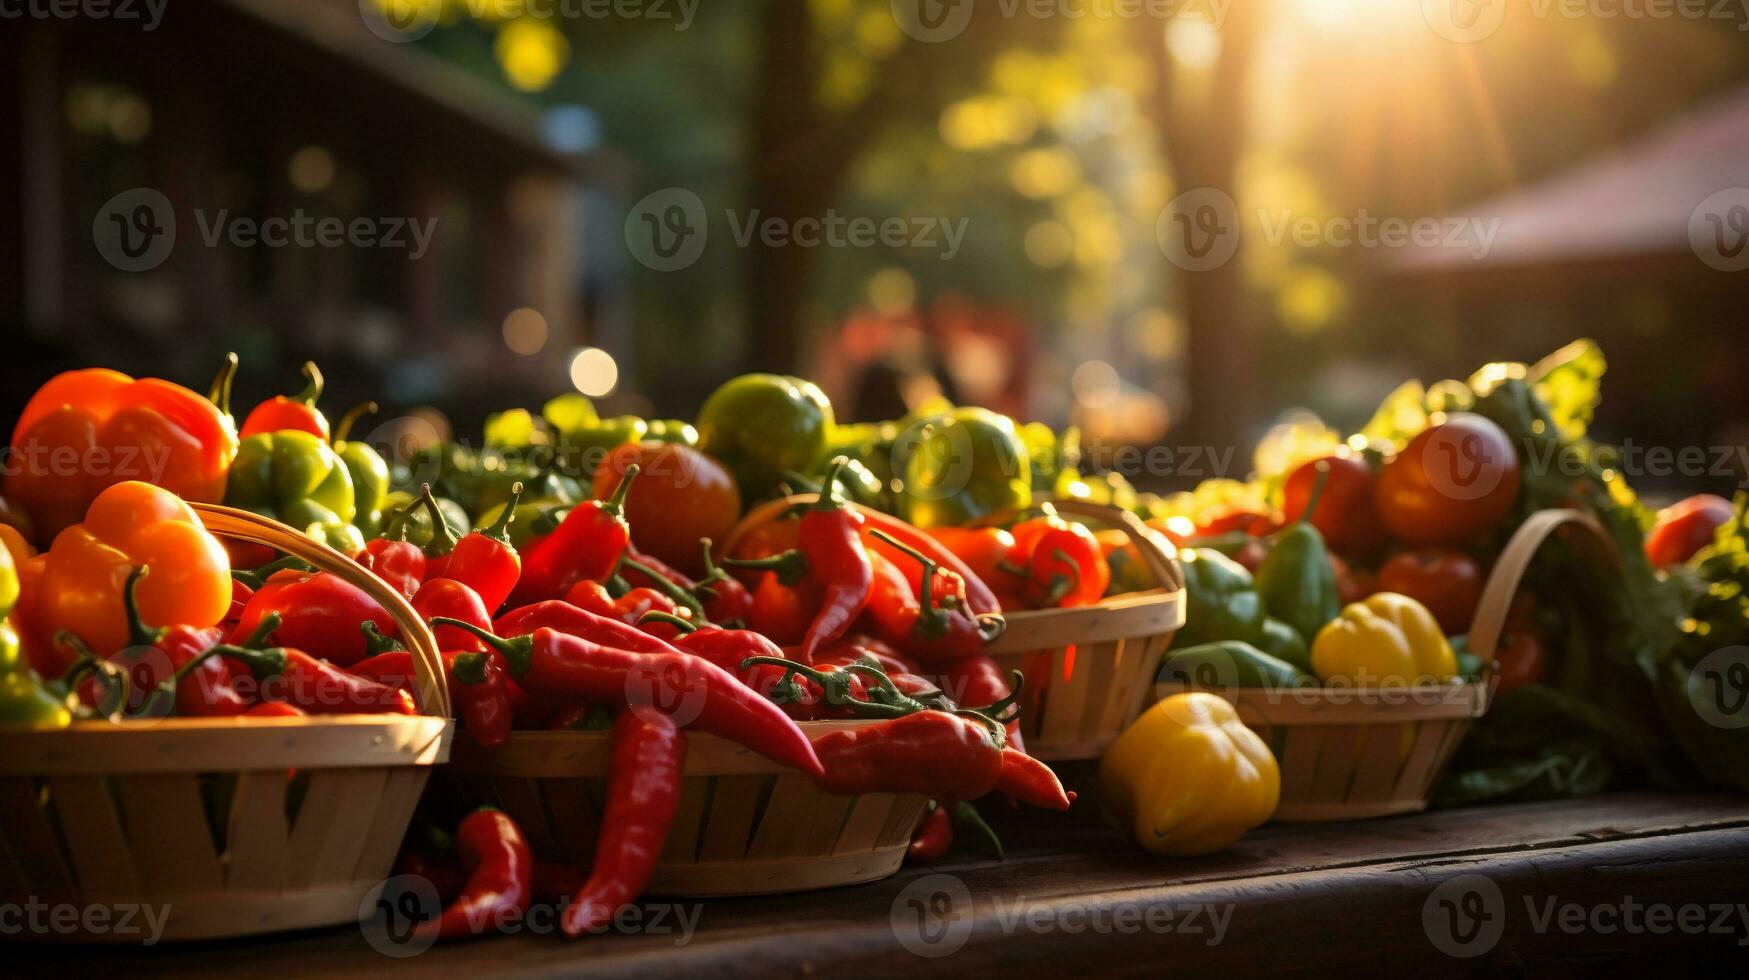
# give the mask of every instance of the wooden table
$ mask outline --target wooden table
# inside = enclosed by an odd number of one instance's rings
[[[1691,970],[1749,964],[1749,800],[1737,796],[1630,793],[1577,801],[1477,808],[1358,823],[1266,827],[1219,856],[1173,861],[1152,858],[1100,823],[1096,813],[1001,815],[1009,852],[1005,861],[962,857],[903,872],[887,881],[805,895],[645,905],[646,929],[567,942],[553,935],[522,934],[436,948],[407,958],[393,959],[373,949],[357,926],[271,939],[137,950],[10,946],[7,971],[124,971],[131,975],[229,976],[257,970],[276,978],[319,974],[679,976],[795,975],[916,976],[925,972],[976,976],[1013,971],[1079,975],[1213,973],[1235,976],[1326,968],[1395,975],[1495,973],[1529,967],[1564,975],[1624,964]]]

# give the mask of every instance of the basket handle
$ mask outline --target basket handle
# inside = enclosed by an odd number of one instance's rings
[[[361,565],[332,548],[278,522],[244,510],[219,505],[190,502],[210,532],[281,550],[360,589],[384,608],[395,621],[412,654],[419,705],[428,714],[447,718],[453,714],[438,645],[428,626],[403,595]]]
[[[1586,530],[1586,536],[1594,540],[1613,565],[1619,566],[1619,558],[1608,535],[1591,514],[1572,509],[1543,509],[1530,515],[1507,542],[1487,580],[1468,635],[1469,649],[1492,669],[1508,611],[1522,579],[1536,553],[1555,530],[1566,525],[1574,525]]]

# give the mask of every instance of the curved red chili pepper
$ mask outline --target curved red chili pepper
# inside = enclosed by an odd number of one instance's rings
[[[1018,801],[1042,808],[1068,810],[1076,795],[1066,792],[1054,772],[1042,762],[1008,746],[1002,753],[1000,772],[994,789]]]
[[[746,586],[715,563],[712,557],[710,539],[704,538],[701,542],[705,575],[696,582],[695,589],[703,599],[705,612],[711,621],[724,625],[737,624],[746,620],[752,605],[752,597]]]
[[[826,772],[816,782],[828,792],[849,795],[873,793],[914,793],[957,800],[979,799],[997,785],[1004,757],[987,724],[931,709],[864,726],[827,733],[814,740],[814,747]]]
[[[645,653],[678,652],[677,648],[665,641],[616,618],[588,611],[556,598],[506,612],[495,621],[493,632],[504,637],[528,636],[543,627],[617,648]]]
[[[880,552],[891,561],[904,558],[918,565],[918,614],[906,637],[890,637],[907,652],[926,662],[948,661],[978,655],[989,641],[1001,632],[1004,622],[998,613],[975,613],[965,590],[965,582],[957,573],[945,568],[927,553],[878,528],[870,531],[877,551],[890,547],[892,553]],[[894,606],[887,614],[894,629],[900,627],[909,616],[909,607]]]
[[[460,539],[451,555],[444,576],[465,583],[476,592],[488,610],[495,610],[502,606],[520,579],[522,567],[521,560],[509,537],[508,530],[523,491],[523,484],[518,482],[513,485],[510,499],[505,503],[500,517],[494,524],[471,532]]]
[[[989,656],[979,654],[947,662],[942,668],[942,687],[956,704],[974,709],[987,707],[1009,698],[1012,692],[1006,671]],[[1025,752],[1018,716],[1006,723],[1008,746]]]
[[[859,533],[864,519],[836,497],[838,478],[848,460],[838,456],[824,479],[819,499],[801,516],[798,545],[811,577],[818,583],[822,594],[820,605],[804,635],[801,662],[811,663],[820,645],[841,636],[867,605],[873,580],[873,570]]]
[[[631,703],[649,713],[679,713],[686,726],[726,737],[778,763],[812,774],[820,773],[820,763],[805,735],[779,708],[741,683],[735,676],[700,657],[679,651],[644,653],[618,649],[546,628],[527,637],[504,639],[482,632],[477,634],[506,659],[511,674],[526,688],[552,699],[609,705]],[[474,628],[455,619],[441,624]],[[465,658],[484,655],[462,654],[457,657],[458,670]]]
[[[451,578],[432,578],[422,585],[410,601],[414,609],[427,622],[440,617],[465,621],[478,628],[490,631],[493,624],[487,607],[479,595],[461,581]],[[437,627],[433,632],[440,649],[483,652],[488,648],[472,634],[451,628]]]
[[[1025,561],[1028,576],[1024,591],[1027,601],[1038,608],[1087,606],[1101,601],[1110,582],[1110,567],[1096,538],[1086,526],[1078,523],[1059,523],[1038,537]]]
[[[801,641],[809,625],[818,602],[817,587],[810,581],[799,582],[794,586],[785,585],[776,572],[764,572],[751,595],[750,606],[746,619],[748,627],[782,644],[791,644]]]
[[[947,806],[935,803],[914,835],[907,851],[908,861],[926,862],[938,859],[951,847],[954,835],[954,827],[951,809]]]
[[[1001,607],[994,593],[960,558],[929,534],[900,519],[872,509],[862,510],[870,530],[877,529],[885,532],[905,545],[917,550],[945,569],[957,575],[964,582],[964,590],[973,614],[981,615],[1000,613]]]
[[[491,926],[506,926],[526,912],[532,900],[534,862],[528,843],[513,820],[497,809],[481,808],[463,819],[456,832],[457,854],[469,878],[460,896],[437,919],[419,926],[422,934],[443,940],[483,936]]]
[[[627,710],[615,722],[613,730],[615,749],[609,776],[608,794],[598,833],[594,866],[587,882],[575,893],[561,923],[568,937],[602,929],[626,905],[635,900],[647,884],[662,853],[679,802],[686,748],[685,734],[664,714]]]
[[[588,501],[574,506],[554,531],[529,548],[523,557],[521,576],[509,597],[512,602],[523,604],[553,599],[564,594],[581,579],[606,580],[620,562],[630,538],[629,525],[624,516],[624,500],[639,471],[637,464],[630,464],[611,497],[603,501]]]
[[[417,714],[411,695],[406,691],[354,674],[299,650],[281,647],[256,649],[226,644],[214,648],[216,654],[240,662],[260,685],[257,695],[263,700],[282,700],[313,714],[386,713],[409,715]]]

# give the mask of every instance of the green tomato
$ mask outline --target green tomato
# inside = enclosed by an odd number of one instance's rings
[[[706,401],[698,417],[699,448],[725,463],[733,472],[746,500],[754,500],[765,495],[789,472],[807,473],[826,452],[835,425],[832,407],[823,392],[813,383],[793,377],[768,374],[751,374],[732,379],[717,389]]]
[[[893,452],[903,459],[902,515],[919,527],[959,526],[989,514],[1031,506],[1031,471],[1027,450],[1011,419],[981,408],[962,408],[921,420],[899,436]]]

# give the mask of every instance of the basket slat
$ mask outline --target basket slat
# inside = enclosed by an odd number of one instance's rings
[[[798,832],[817,815],[817,801],[812,799],[817,792],[810,777],[794,773],[785,773],[777,777],[746,856],[752,860],[798,856]]]
[[[122,824],[106,781],[98,777],[57,777],[49,780],[50,794],[54,800],[82,896],[92,902],[117,901],[139,893],[140,881]]]
[[[48,820],[36,781],[29,779],[0,779],[0,824],[13,858],[33,894],[62,899],[75,895],[73,877],[62,857],[58,840]]]
[[[202,802],[198,777],[190,774],[161,775],[153,774],[122,778],[119,787],[131,849],[149,889],[169,895],[216,891],[222,889],[222,874]]]
[[[307,794],[299,811],[287,853],[294,863],[289,867],[286,881],[289,888],[300,888],[319,881],[349,881],[365,843],[365,836],[359,830],[367,826],[381,803],[388,772],[386,768],[374,767],[313,772]],[[313,832],[305,832],[310,827],[318,828]]]
[[[238,774],[228,824],[229,853],[227,887],[235,891],[254,891],[278,888],[283,880],[284,861],[291,827],[286,814],[286,796],[289,780],[286,770],[247,770]]]
[[[364,843],[352,873],[351,882],[358,886],[373,886],[382,881],[391,871],[401,843],[429,777],[429,771],[422,767],[399,767],[390,769],[384,785],[381,805],[375,818],[371,820],[364,836]]]
[[[741,860],[747,854],[753,830],[755,813],[764,795],[766,779],[755,776],[723,776],[713,779],[714,791],[698,859],[702,862],[724,862]]]
[[[888,817],[898,798],[895,794],[867,794],[857,799],[841,830],[838,840],[833,849],[834,854],[846,854],[876,849]]]
[[[1408,756],[1413,737],[1413,729],[1405,731],[1401,725],[1375,724],[1363,727],[1364,739],[1356,758],[1356,770],[1348,798],[1356,803],[1377,804],[1390,800],[1401,779],[1403,768]]]
[[[565,859],[580,867],[592,861],[590,846],[598,831],[597,800],[588,781],[580,779],[526,780],[538,789],[546,804],[546,814],[551,824],[544,820],[538,822],[542,842],[539,847],[549,853],[562,854]]]
[[[662,860],[671,863],[691,863],[697,859],[700,832],[703,822],[710,789],[710,780],[683,780],[681,794],[665,845]]]

